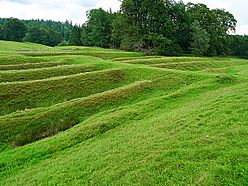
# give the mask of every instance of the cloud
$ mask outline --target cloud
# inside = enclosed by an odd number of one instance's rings
[[[103,9],[108,10],[111,8],[115,11],[119,9],[120,2],[117,0],[60,0],[0,0],[0,5],[1,9],[0,13],[0,17],[15,17],[21,19],[50,19],[60,21],[71,20],[75,23],[80,24],[84,23],[86,20],[86,11],[90,9],[102,7]]]
[[[237,32],[236,33],[240,35],[248,35],[248,24],[244,25],[241,25],[237,26]]]
[[[11,2],[23,4],[29,4],[30,0],[9,0],[9,2]]]

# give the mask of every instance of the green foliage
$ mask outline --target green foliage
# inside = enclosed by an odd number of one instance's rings
[[[232,53],[232,55],[242,56],[247,57],[248,55],[248,37],[247,35],[243,36],[238,35],[234,36],[230,36],[231,41],[230,46]]]
[[[208,51],[210,39],[209,35],[206,31],[205,29],[200,28],[200,26],[199,22],[195,21],[192,26],[192,41],[190,46],[192,54],[196,56],[201,56],[206,55],[207,51]]]
[[[26,36],[24,40],[30,42],[42,44],[50,46],[55,46],[62,42],[62,37],[60,33],[55,31],[55,30],[50,29],[46,29],[37,27],[30,27],[28,33]]]
[[[113,29],[112,28],[112,33],[111,37],[112,45],[114,48],[118,48],[129,49],[133,47],[128,47],[128,44],[127,47],[123,46],[124,44],[123,39],[126,38],[127,38],[127,27],[129,26],[125,17],[121,15],[123,14],[118,13],[117,12],[116,17],[113,21],[112,25]],[[132,44],[129,44],[129,46],[132,46]]]
[[[152,1],[122,0],[121,12],[113,24],[113,40],[117,46],[126,46],[125,49],[136,50],[138,44],[140,51],[146,51],[148,54],[151,53],[166,55],[179,55],[183,52],[193,52],[193,55],[222,55],[228,53],[228,33],[234,31],[236,26],[236,21],[232,14],[223,10],[217,9],[211,10],[206,5],[189,3],[186,6],[183,2],[169,1],[164,1],[160,0]],[[201,51],[196,51],[200,44],[204,43],[205,48],[199,49]],[[195,22],[199,22],[198,31],[196,29]],[[193,34],[190,33],[193,27]],[[204,51],[206,47],[209,51]],[[199,41],[201,37],[203,41]],[[192,50],[194,47],[196,50]]]
[[[101,9],[93,9],[88,12],[87,13],[88,20],[82,33],[82,42],[83,44],[87,44],[91,46],[104,47],[110,47],[111,45],[112,24],[113,17],[112,13],[107,12],[100,8]],[[86,38],[85,35],[88,35]]]
[[[5,40],[14,41],[22,41],[26,33],[26,28],[27,30],[25,23],[18,19],[14,18],[8,18],[10,19],[6,19],[2,27],[3,37],[1,37]]]
[[[148,35],[146,42],[149,46],[149,49],[147,50],[146,51],[147,54],[158,55],[162,55],[173,56],[178,55],[182,53],[180,46],[177,43],[172,41],[168,39],[162,35],[159,35],[157,34],[152,33]]]
[[[24,20],[24,21],[28,27],[36,27],[46,29],[50,29],[54,30],[62,35],[63,39],[64,40],[68,41],[69,39],[70,34],[73,28],[73,23],[66,20],[65,22],[61,22],[49,20],[43,20],[37,19],[39,20],[33,19],[31,20]]]
[[[47,41],[43,41],[45,42],[43,44],[51,46],[55,46],[59,44],[60,42],[61,44],[62,38],[62,37],[60,33],[55,31],[56,30],[48,29],[47,32]]]
[[[59,22],[48,20],[49,21],[39,20],[23,20],[21,21],[17,19],[11,18],[10,19],[0,18],[0,40],[7,40],[20,41],[24,38],[25,41],[27,41],[54,46],[58,44],[63,40],[68,41],[73,27],[72,23],[67,21],[63,23],[64,22]],[[23,24],[25,24],[24,28]]]
[[[4,31],[3,24],[0,24],[0,40],[4,40]]]
[[[236,31],[235,30],[236,24],[237,22],[231,13],[228,12],[223,10],[217,9],[212,9],[214,10],[209,9],[206,5],[202,4],[198,4],[188,3],[187,6],[192,20],[197,21],[200,23],[201,28],[206,30],[210,37],[209,49],[207,53],[209,55],[213,56],[220,55],[224,55],[228,53],[228,32]]]
[[[81,28],[79,26],[75,25],[72,30],[69,38],[69,45],[79,46],[82,45],[80,39],[81,41]]]
[[[170,53],[170,51],[163,52],[167,49],[165,48],[161,48],[163,44],[157,47],[159,49],[154,49],[158,43],[161,39],[165,41],[174,40],[170,37],[174,31],[174,27],[172,27],[173,23],[170,17],[169,13],[173,4],[173,3],[169,2],[165,3],[161,0],[153,1],[143,1],[127,0],[122,1],[121,9],[122,15],[126,20],[124,23],[125,30],[122,32],[124,33],[122,41],[126,46],[126,43],[130,43],[133,50],[137,50],[136,49],[138,45],[139,50],[144,51],[148,50],[148,52],[156,50],[157,53]],[[168,41],[163,45],[167,46]],[[151,38],[155,39],[155,41],[151,41]],[[159,38],[155,38],[156,34]]]
[[[80,39],[83,46],[91,46],[93,45],[92,42],[91,38],[89,33],[91,32],[89,27],[88,27],[85,25],[83,25],[81,29],[81,35]]]
[[[62,42],[62,37],[60,33],[56,31],[51,29],[47,29],[36,27],[30,27],[28,33],[25,38],[25,41],[37,43],[46,45],[51,46],[55,46]]]

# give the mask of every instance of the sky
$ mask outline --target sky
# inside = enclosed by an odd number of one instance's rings
[[[71,20],[74,23],[81,24],[86,21],[86,11],[95,8],[102,8],[106,10],[112,9],[114,11],[118,10],[120,5],[120,0],[0,0],[0,17],[4,18],[13,17],[21,19],[32,19],[30,18],[39,19],[49,19],[59,21]],[[248,34],[248,16],[247,12],[248,8],[248,0],[190,0],[190,2],[195,3],[202,3],[206,4],[210,8],[219,8],[224,9],[228,11],[233,14],[238,21],[237,28],[237,34]],[[184,0],[185,3],[189,2],[188,0]]]

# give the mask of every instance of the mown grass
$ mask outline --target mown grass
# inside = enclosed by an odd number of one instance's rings
[[[2,153],[1,166],[5,175],[2,183],[6,185],[14,184],[16,179],[21,184],[55,184],[59,183],[82,184],[132,184],[135,179],[141,184],[229,184],[245,184],[247,177],[243,172],[247,171],[247,152],[242,152],[243,146],[247,145],[247,128],[245,124],[247,117],[246,113],[247,105],[239,98],[247,98],[247,83],[236,86],[212,91],[199,95],[193,89],[187,93],[154,99],[147,102],[137,104],[103,113],[94,117],[72,129],[55,137],[29,145],[14,151],[6,151]],[[233,119],[242,118],[238,123]],[[233,107],[240,108],[233,111]],[[203,92],[208,88],[204,86]]]
[[[103,95],[107,94],[109,101],[103,99],[102,103],[98,98],[91,104],[98,104],[95,106],[84,106],[85,102],[88,98],[76,99],[70,101],[66,101],[58,106],[52,107],[54,106],[30,110],[20,111],[7,116],[3,116],[0,120],[3,124],[0,128],[2,132],[2,140],[6,139],[9,143],[8,137],[4,134],[17,138],[9,140],[16,145],[22,145],[31,141],[31,142],[46,136],[50,136],[60,131],[68,128],[81,122],[89,114],[87,110],[89,110],[94,113],[99,112],[98,106],[103,105],[103,109],[109,109],[109,105],[114,105],[116,93],[113,95],[103,91]],[[206,79],[206,76],[199,77],[195,75],[186,75],[178,73],[164,71],[162,75],[157,73],[157,70],[140,68],[142,69],[136,69],[130,68],[126,73],[126,84],[142,80],[148,81],[146,80],[152,81],[150,88],[141,94],[139,99],[133,91],[133,95],[128,94],[125,98],[126,100],[122,100],[125,104],[132,100],[133,96],[138,100],[146,99],[152,91],[155,94],[166,94],[198,81]],[[125,92],[125,88],[118,93],[120,98],[122,98]],[[37,130],[34,130],[33,127],[36,127],[39,126]],[[103,88],[111,88],[105,86],[105,83]],[[98,88],[100,88],[100,84],[97,84]],[[94,80],[100,82],[97,78]],[[60,95],[62,91],[59,89]],[[54,95],[50,97],[54,99]],[[104,82],[107,80],[104,77]],[[113,77],[117,80],[116,76]],[[10,135],[11,131],[14,132]],[[91,85],[95,87],[95,84]],[[21,97],[27,97],[26,95]],[[25,131],[25,134],[21,133]],[[90,101],[91,97],[89,97]]]
[[[195,71],[204,70],[210,71],[210,69],[215,69],[227,67],[234,66],[242,65],[247,64],[247,61],[243,60],[239,61],[233,60],[235,61],[212,61],[198,62],[200,61],[192,62],[184,62],[174,63],[156,64],[151,66],[162,68],[174,69],[181,70]]]
[[[134,57],[126,57],[114,58],[114,61],[119,61],[120,62],[124,61],[125,62],[134,60],[138,60],[151,59],[158,59],[163,57],[161,56],[138,56]]]
[[[92,63],[100,61],[102,61],[93,56],[80,56],[76,55],[58,56],[52,57],[48,56],[36,57],[31,57],[19,54],[17,55],[6,55],[0,56],[0,65],[2,66],[7,65],[5,66],[12,65],[26,65],[26,64],[30,65],[34,64],[35,65],[39,64],[42,66],[44,62],[49,62],[54,63],[56,62],[60,64],[79,64],[92,62]]]
[[[1,140],[16,146],[20,146],[46,137],[51,136],[59,132],[69,128],[81,122],[90,116],[99,112],[102,110],[106,110],[128,102],[132,100],[137,99],[139,95],[145,94],[145,89],[149,88],[151,81],[143,81],[141,82],[137,82],[128,86],[117,89],[112,90],[97,94],[87,97],[65,102],[61,104],[55,105],[48,108],[35,109],[22,112],[11,115],[7,117],[0,118],[2,124],[0,128],[1,128]]]
[[[139,53],[132,53],[88,47],[61,47],[36,51],[14,52],[15,48],[13,42],[12,51],[0,52],[0,58],[5,60],[1,62],[0,74],[5,74],[4,81],[14,81],[6,83],[0,83],[0,110],[2,114],[0,118],[0,185],[246,185],[248,180],[247,172],[248,162],[248,151],[246,150],[248,138],[248,85],[247,81],[248,73],[246,60],[235,58],[210,58],[143,56]],[[85,67],[96,68],[94,72],[80,73]]]
[[[12,70],[1,72],[0,70],[0,82],[7,82],[22,81],[26,81],[44,79],[50,78],[52,77],[65,76],[69,75],[82,73],[94,71],[106,69],[112,67],[109,65],[96,65],[92,64],[88,65],[82,64],[84,65],[64,65],[47,68],[41,68],[25,70]]]
[[[0,51],[3,52],[15,52],[21,50],[23,51],[28,50],[48,50],[52,48],[50,47],[38,44],[32,43],[24,43],[9,41],[4,41],[0,40]]]
[[[1,83],[0,86],[0,115],[8,114],[15,111],[48,106],[65,101],[77,98],[82,97],[88,96],[92,94],[102,92],[110,89],[115,88],[125,83],[125,70],[119,69],[107,70],[86,73],[74,74],[75,75],[62,76],[41,80],[18,82]]]
[[[41,63],[28,63],[12,65],[0,65],[0,69],[3,73],[3,71],[12,70],[23,70],[39,68],[54,67],[64,65],[66,64],[63,62],[43,62]]]
[[[192,63],[193,65],[198,63],[200,64],[204,64],[204,62],[212,64],[210,63],[236,63],[234,62],[241,63],[246,63],[247,60],[246,59],[234,58],[230,58],[214,57],[210,58],[204,57],[159,57],[161,58],[154,57],[156,58],[150,57],[146,57],[148,58],[126,60],[120,61],[124,63],[135,64],[154,65],[168,65],[169,68],[171,63],[171,65],[174,65],[179,64],[178,67],[180,67],[180,64],[187,63],[184,65]]]
[[[134,53],[122,52],[105,52],[101,51],[97,52],[81,51],[75,51],[71,52],[65,51],[61,51],[63,52],[34,52],[24,53],[22,54],[29,57],[33,57],[50,56],[58,56],[75,55],[92,56],[107,60],[112,59],[123,57],[132,57],[140,56],[144,55],[141,53],[137,53],[133,52]]]
[[[156,58],[158,57],[153,58],[152,56],[148,56],[147,58],[138,59],[134,59],[122,60],[121,62],[125,63],[136,64],[144,64],[148,65],[164,63],[171,63],[182,62],[199,61],[207,61],[211,60],[209,58],[195,57],[164,57]],[[218,58],[210,58],[216,60],[220,59]]]
[[[14,55],[6,55],[0,56],[0,64],[1,66],[6,65],[12,65],[28,63],[35,63],[46,62],[50,62],[50,60],[48,59],[40,58],[42,57],[33,58],[21,55],[17,55],[18,54]]]
[[[226,70],[226,73],[233,76],[237,77],[248,78],[248,65],[246,64],[247,65],[237,66],[233,67]]]

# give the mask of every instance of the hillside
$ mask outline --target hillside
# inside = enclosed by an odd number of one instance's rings
[[[24,51],[29,50],[46,50],[47,48],[47,51],[50,47],[47,46],[34,43],[23,43],[19,42],[7,41],[0,40],[0,51],[2,52],[6,51],[5,52],[17,51],[20,50]]]
[[[20,43],[0,41],[0,185],[166,185],[246,185],[248,181],[248,107],[248,61],[240,58],[212,58],[145,56],[141,53],[86,47],[57,47],[53,48],[29,43]]]

